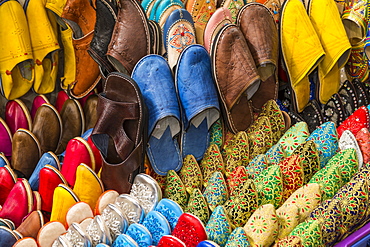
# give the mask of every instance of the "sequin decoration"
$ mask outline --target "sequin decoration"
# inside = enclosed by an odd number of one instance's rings
[[[327,122],[317,127],[316,131],[315,129],[307,139],[307,141],[312,140],[315,142],[318,151],[320,162],[320,166],[324,168],[325,165],[333,155],[337,152],[338,148],[338,137],[337,132],[335,128],[335,124],[332,122]]]
[[[357,157],[356,158],[358,165],[358,167],[362,167],[363,163],[363,157],[359,146],[355,137],[349,130],[345,130],[339,140],[339,149],[341,150],[350,149],[354,149]]]
[[[224,177],[223,177],[222,173],[218,172],[214,172],[209,181],[209,185],[206,187],[204,192],[203,193],[204,197],[205,197],[209,207],[212,211],[219,205],[223,205],[229,197],[229,195]]]
[[[260,154],[253,158],[251,162],[245,167],[245,169],[248,175],[251,179],[253,179],[260,175],[262,171],[266,169],[268,166],[268,162],[266,157],[264,154]]]
[[[321,227],[322,236],[323,244],[326,246],[333,246],[337,241],[341,234],[340,228],[342,223],[342,218],[340,208],[339,201],[334,199],[330,199],[325,201],[315,209],[313,211],[308,219],[309,220],[318,220]]]
[[[364,164],[369,163],[370,161],[370,133],[368,129],[366,128],[362,128],[356,135],[356,139],[357,141],[363,157],[363,160]]]
[[[242,184],[248,180],[248,175],[245,167],[243,166],[238,166],[233,172],[229,178],[227,178],[227,183],[228,191],[231,193],[229,194],[233,193],[234,188],[235,188]]]
[[[310,221],[303,222],[298,225],[291,233],[290,236],[298,236],[302,240],[302,244],[304,247],[321,246],[322,246],[322,238],[321,233],[320,222],[316,220],[308,220]]]
[[[181,180],[177,174],[174,170],[169,170],[171,171],[168,171],[166,180],[165,197],[170,199],[176,202],[183,208],[185,208],[187,204],[188,199],[188,195],[186,191],[185,187]]]
[[[244,225],[252,214],[253,214],[258,207],[258,195],[253,180],[247,180],[247,181],[234,188],[232,193],[230,195],[230,199],[223,205],[229,217],[231,224],[233,228],[240,227],[244,226]]]
[[[153,241],[152,236],[148,229],[144,226],[140,224],[136,223],[134,223],[129,226],[126,233],[129,236],[141,247],[142,246],[149,246],[151,245]]]
[[[358,170],[359,165],[358,165],[356,153],[355,149],[351,148],[347,149],[346,149],[339,152],[330,159],[327,165],[328,166],[338,166],[341,175],[342,183],[344,184],[350,181],[350,180]]]
[[[367,185],[366,180],[362,179],[355,180],[357,181],[347,183],[346,185],[342,187],[334,197],[334,199],[340,200],[339,201],[342,217],[342,239],[348,236],[355,228],[355,227],[365,215],[368,202],[368,189]]]
[[[221,120],[219,119],[211,126],[210,131],[210,145],[214,145],[213,144],[217,145],[220,150],[223,144],[223,134]]]
[[[279,226],[279,230],[278,234],[277,239],[282,239],[289,235],[294,228],[299,224],[299,209],[295,204],[289,203],[291,204],[284,204],[276,210],[276,213],[278,218]]]
[[[280,206],[282,201],[283,186],[282,183],[282,176],[280,168],[278,165],[274,165],[267,168],[254,180],[258,194],[259,201],[258,205],[268,204],[269,203],[273,204],[276,208]]]
[[[170,225],[171,229],[172,231],[176,225],[179,218],[183,212],[183,211],[179,204],[174,201],[167,198],[163,198],[158,204],[154,210],[159,212],[166,218]]]
[[[152,243],[153,245],[157,245],[159,241],[162,236],[171,234],[171,231],[170,226],[168,222],[164,216],[160,213],[156,211],[150,211],[146,216],[143,222],[143,226],[144,226],[148,229],[151,234],[153,242]]]
[[[265,155],[269,164],[274,165],[280,164],[279,163],[280,161],[286,157],[286,155],[283,148],[282,147],[280,143],[277,143],[268,150]]]
[[[192,155],[188,155],[184,158],[182,167],[178,174],[180,178],[183,182],[188,193],[189,194],[191,194],[193,189],[196,188],[201,188],[203,180],[203,177],[199,166],[194,156]]]
[[[199,189],[195,188],[190,196],[187,207],[185,208],[185,212],[190,213],[196,216],[205,224],[206,224],[210,216],[208,206],[206,200]]]
[[[307,123],[302,121],[297,123],[288,129],[285,133],[280,139],[278,143],[281,145],[285,152],[287,156],[290,156],[298,146],[305,142],[309,134]]]
[[[284,117],[280,109],[275,100],[268,100],[263,106],[261,112],[258,116],[265,116],[269,118],[271,124],[272,138],[272,144],[274,144],[278,142],[278,141],[282,136],[285,130],[285,122]],[[271,2],[275,2],[273,1],[268,1]]]
[[[178,238],[185,243],[187,247],[196,247],[198,243],[202,241],[207,239],[207,234],[204,226],[200,220],[200,219],[193,215],[191,214],[185,213],[181,215],[175,228],[172,232],[172,235]]]
[[[200,166],[203,176],[203,186],[206,187],[208,186],[208,182],[212,174],[217,171],[224,173],[224,161],[218,146],[215,144],[211,144],[207,149],[206,153],[204,155],[202,160],[200,164]]]
[[[229,219],[227,215],[226,211],[223,206],[217,206],[213,212],[206,226],[206,230],[208,238],[208,239],[213,241],[222,246],[224,246],[226,243],[230,234],[231,234],[232,230]]]
[[[316,183],[312,183],[303,186],[294,192],[284,203],[285,204],[292,204],[296,205],[299,209],[299,221],[302,222],[310,215],[313,210],[321,201],[321,194],[320,185]]]
[[[247,165],[250,159],[249,152],[249,141],[246,132],[242,131],[239,131],[227,145],[225,148],[225,154],[226,156],[224,160],[225,162],[225,173],[226,177],[229,177],[230,175],[236,167],[244,165],[244,166]]]
[[[252,246],[270,246],[274,242],[277,237],[278,232],[279,228],[278,220],[276,214],[275,207],[271,204],[266,204],[259,207],[253,214],[245,225],[244,229]]]
[[[226,243],[225,247],[249,247],[250,245],[247,236],[243,227],[238,227],[234,229],[230,235]]]
[[[302,169],[301,159],[299,155],[293,155],[291,156],[286,158],[279,163],[279,166],[281,170],[283,183],[283,191],[282,200],[284,201],[295,191],[302,186],[303,186],[304,176],[303,167]]]
[[[363,128],[369,128],[369,116],[368,109],[364,106],[363,106],[359,108],[350,116],[339,126],[337,128],[338,136],[340,137],[344,131],[344,130],[350,130],[356,137],[357,132],[361,130]]]
[[[263,117],[258,117],[256,121],[248,128],[247,133],[249,141],[250,153],[250,158],[252,159],[257,155],[266,153],[266,151],[272,147],[272,134],[271,125],[269,120],[268,117],[262,116]]]
[[[301,162],[304,173],[304,183],[305,185],[320,168],[319,158],[316,146],[316,144],[312,140],[304,143],[297,147],[295,151],[294,151],[292,155],[299,155],[301,158]]]
[[[337,192],[343,184],[339,167],[334,165],[330,165],[332,166],[326,166],[320,170],[313,176],[309,182],[310,183],[316,183],[320,185],[322,192],[322,200],[332,199],[333,197]]]

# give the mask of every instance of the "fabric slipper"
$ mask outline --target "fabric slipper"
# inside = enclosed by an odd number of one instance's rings
[[[179,58],[175,78],[175,82],[178,95],[181,105],[183,125],[182,131],[181,144],[182,156],[184,157],[189,154],[193,154],[198,161],[202,159],[205,152],[209,144],[209,131],[212,124],[218,120],[220,116],[217,92],[212,79],[211,65],[211,61],[207,51],[202,45],[191,45],[184,49]]]
[[[140,60],[133,70],[132,77],[137,83],[142,92],[145,103],[148,107],[149,119],[148,135],[149,134],[148,144],[146,149],[149,160],[155,172],[160,175],[166,175],[169,170],[179,171],[182,165],[182,159],[178,143],[176,138],[180,131],[180,112],[172,74],[167,62],[163,57],[156,55],[149,55]]]

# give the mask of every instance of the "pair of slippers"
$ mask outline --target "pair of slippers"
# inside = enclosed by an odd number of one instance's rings
[[[167,62],[163,57],[156,55],[149,55],[140,60],[134,69],[132,77],[137,83],[143,95],[144,100],[148,108],[149,120],[147,154],[150,162],[155,172],[160,175],[166,175],[169,170],[179,171],[182,165],[182,158],[191,153],[198,161],[202,158],[209,144],[209,130],[212,124],[220,117],[217,93],[212,77],[210,57],[204,47],[199,45],[191,45],[184,49],[179,58],[176,69],[175,76],[175,80]],[[177,138],[181,134],[181,145],[180,147]]]

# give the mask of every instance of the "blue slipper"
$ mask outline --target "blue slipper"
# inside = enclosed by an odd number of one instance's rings
[[[220,115],[220,110],[216,88],[213,80],[210,56],[204,47],[200,45],[190,45],[184,49],[179,58],[176,70],[175,81],[178,96],[181,103],[181,111],[183,123],[181,141],[182,157],[191,154],[198,160],[201,160],[209,144],[209,130],[213,123],[219,119]]]
[[[0,167],[5,167],[3,166],[8,165],[10,166],[10,164],[8,160],[4,154],[5,153],[0,153]]]
[[[142,93],[146,105],[148,109],[149,119],[147,154],[151,165],[156,173],[163,176],[170,170],[179,171],[182,165],[182,160],[178,143],[176,138],[180,132],[180,111],[174,83],[171,71],[166,60],[162,57],[157,55],[148,55],[140,60],[135,67],[132,74],[132,78],[136,81]]]
[[[60,164],[58,158],[54,153],[50,151],[51,152],[44,153],[40,159],[30,178],[29,179],[29,183],[33,191],[38,191],[39,185],[39,176],[41,169],[45,167],[45,165],[50,165],[54,167],[59,170],[60,170]]]
[[[134,240],[135,240],[138,245],[141,246],[149,246],[151,245],[153,241],[152,236],[150,232],[146,227],[141,224],[137,223],[132,223],[128,228],[126,234],[130,236]]]

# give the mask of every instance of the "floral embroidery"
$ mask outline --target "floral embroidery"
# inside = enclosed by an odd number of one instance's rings
[[[301,239],[299,237],[295,236],[288,236],[282,239],[278,242],[277,241],[276,247],[302,247]]]
[[[192,155],[187,155],[184,159],[182,167],[178,174],[180,178],[183,182],[188,193],[191,194],[193,189],[196,188],[201,188],[203,180],[203,177],[199,166],[194,156]]]
[[[219,171],[219,172],[224,173],[224,165],[223,158],[219,149],[217,145],[215,144],[211,144],[208,148],[201,162],[201,166],[200,166],[203,176],[203,186],[206,187],[208,186],[208,183],[211,176],[214,172]]]
[[[283,196],[282,200],[284,201],[295,191],[302,186],[303,186],[303,183],[304,175],[301,163],[301,159],[299,155],[292,155],[279,163],[279,166],[281,170],[283,179]]]
[[[266,204],[261,206],[255,211],[246,224],[244,228],[246,232],[250,239],[251,246],[270,246],[275,240],[277,236],[279,227],[277,218],[274,206],[271,204]]]
[[[153,240],[151,234],[148,229],[147,229],[142,225],[135,223],[136,224],[131,224],[127,230],[126,234],[130,236],[138,245],[139,246],[149,246],[151,245]]]
[[[249,143],[247,135],[244,131],[241,131],[235,135],[232,140],[228,143],[226,149],[225,147],[226,156],[224,160],[225,160],[225,173],[226,177],[229,177],[236,167],[248,164],[249,160],[250,160],[249,153]]]
[[[210,146],[213,144],[217,145],[220,150],[223,144],[223,133],[222,129],[221,120],[219,119],[211,126],[210,131]]]
[[[255,178],[260,175],[262,171],[268,167],[268,163],[267,160],[266,155],[262,154],[258,155],[245,167],[245,169],[250,178],[254,179]]]
[[[169,223],[172,230],[174,229],[177,223],[179,218],[183,212],[182,208],[176,202],[166,198],[164,199],[162,199],[156,207],[155,210],[156,211],[160,212],[167,220]]]
[[[278,143],[280,143],[282,147],[287,155],[288,156],[290,156],[298,146],[305,142],[309,134],[307,123],[302,121],[297,123],[287,130],[287,131],[281,138]]]
[[[240,166],[236,168],[227,180],[227,184],[228,190],[230,193],[231,194],[235,188],[242,184],[248,180],[248,175],[244,166]]]
[[[279,207],[282,201],[283,186],[282,183],[282,176],[281,171],[278,165],[274,165],[267,168],[263,171],[261,173],[255,180],[256,189],[258,193],[259,205],[269,204],[269,203],[273,204],[276,208]]]
[[[222,246],[226,244],[228,238],[232,230],[228,217],[223,206],[217,206],[215,210],[213,212],[206,226],[206,230],[208,237],[208,239],[213,241]]]
[[[245,182],[234,188],[232,194],[231,192],[230,198],[224,205],[226,211],[230,219],[230,222],[234,228],[243,226],[258,207],[258,196],[253,180],[249,180]]]
[[[230,235],[226,244],[225,247],[249,247],[250,245],[246,234],[244,229],[241,227],[237,227]]]
[[[341,209],[343,230],[343,234],[342,238],[346,237],[350,232],[355,229],[355,227],[363,218],[366,212],[368,196],[368,189],[367,185],[366,180],[362,179],[355,180],[357,181],[347,183],[346,185],[342,187],[333,198],[338,200]]]
[[[193,30],[191,30],[184,24],[179,24],[169,36],[169,46],[172,48],[176,49],[177,52],[180,53],[188,46],[195,43],[195,36]]]
[[[296,227],[289,236],[298,236],[302,240],[302,244],[304,247],[321,246],[322,246],[322,241],[320,225],[319,221],[315,220],[308,220],[310,221],[303,222]]]
[[[170,199],[176,202],[183,208],[185,208],[187,203],[188,197],[185,187],[181,180],[175,171],[172,170],[168,171],[166,182],[167,180],[165,191],[165,197]]]
[[[304,183],[305,185],[320,168],[319,158],[316,147],[316,145],[313,140],[305,142],[296,148],[292,155],[299,155],[301,159],[301,162],[304,173]]]
[[[341,234],[340,228],[342,221],[340,208],[339,201],[334,199],[330,199],[325,201],[320,205],[316,208],[313,211],[308,219],[314,220],[318,220],[320,224],[321,228],[323,243],[327,246],[333,246],[337,241]]]
[[[317,128],[308,138],[307,140],[313,140],[316,144],[319,155],[320,161],[320,166],[323,168],[333,155],[337,152],[338,148],[338,137],[337,132],[335,128],[335,124],[332,122],[327,122],[317,127]]]
[[[363,158],[364,165],[365,164],[370,162],[370,133],[368,129],[367,128],[363,128],[357,133],[356,138],[356,139],[360,148]]]
[[[143,226],[144,226],[148,229],[152,236],[152,240],[153,240],[152,244],[157,245],[159,241],[162,236],[171,234],[171,230],[169,225],[167,221],[163,215],[156,211],[151,211],[145,218],[143,222]]]
[[[279,224],[279,228],[278,239],[282,239],[289,235],[292,230],[299,224],[299,208],[294,204],[283,204],[281,207],[276,210],[276,213],[278,218]]]
[[[258,116],[265,116],[269,118],[271,124],[272,138],[272,144],[275,144],[282,136],[284,132],[285,128],[285,121],[282,113],[280,109],[275,100],[268,100],[263,106],[261,112]]]
[[[206,188],[203,194],[206,199],[208,203],[209,208],[213,211],[218,205],[223,205],[227,199],[228,199],[229,195],[227,188],[226,183],[223,176],[220,172],[215,172],[209,181],[209,185]]]
[[[250,155],[251,159],[260,154],[262,154],[266,153],[266,151],[272,147],[272,134],[271,125],[269,120],[268,117],[262,116],[263,117],[258,117],[258,119],[248,128],[247,133],[249,139]]]
[[[205,224],[208,222],[209,216],[209,211],[207,203],[205,199],[200,190],[196,188],[196,190],[195,188],[190,196],[187,207],[186,206],[185,212],[190,213],[196,216]]]
[[[269,164],[274,165],[280,164],[279,163],[280,161],[286,157],[286,155],[283,148],[282,148],[281,144],[277,143],[268,150],[265,155],[266,155],[267,160]]]

